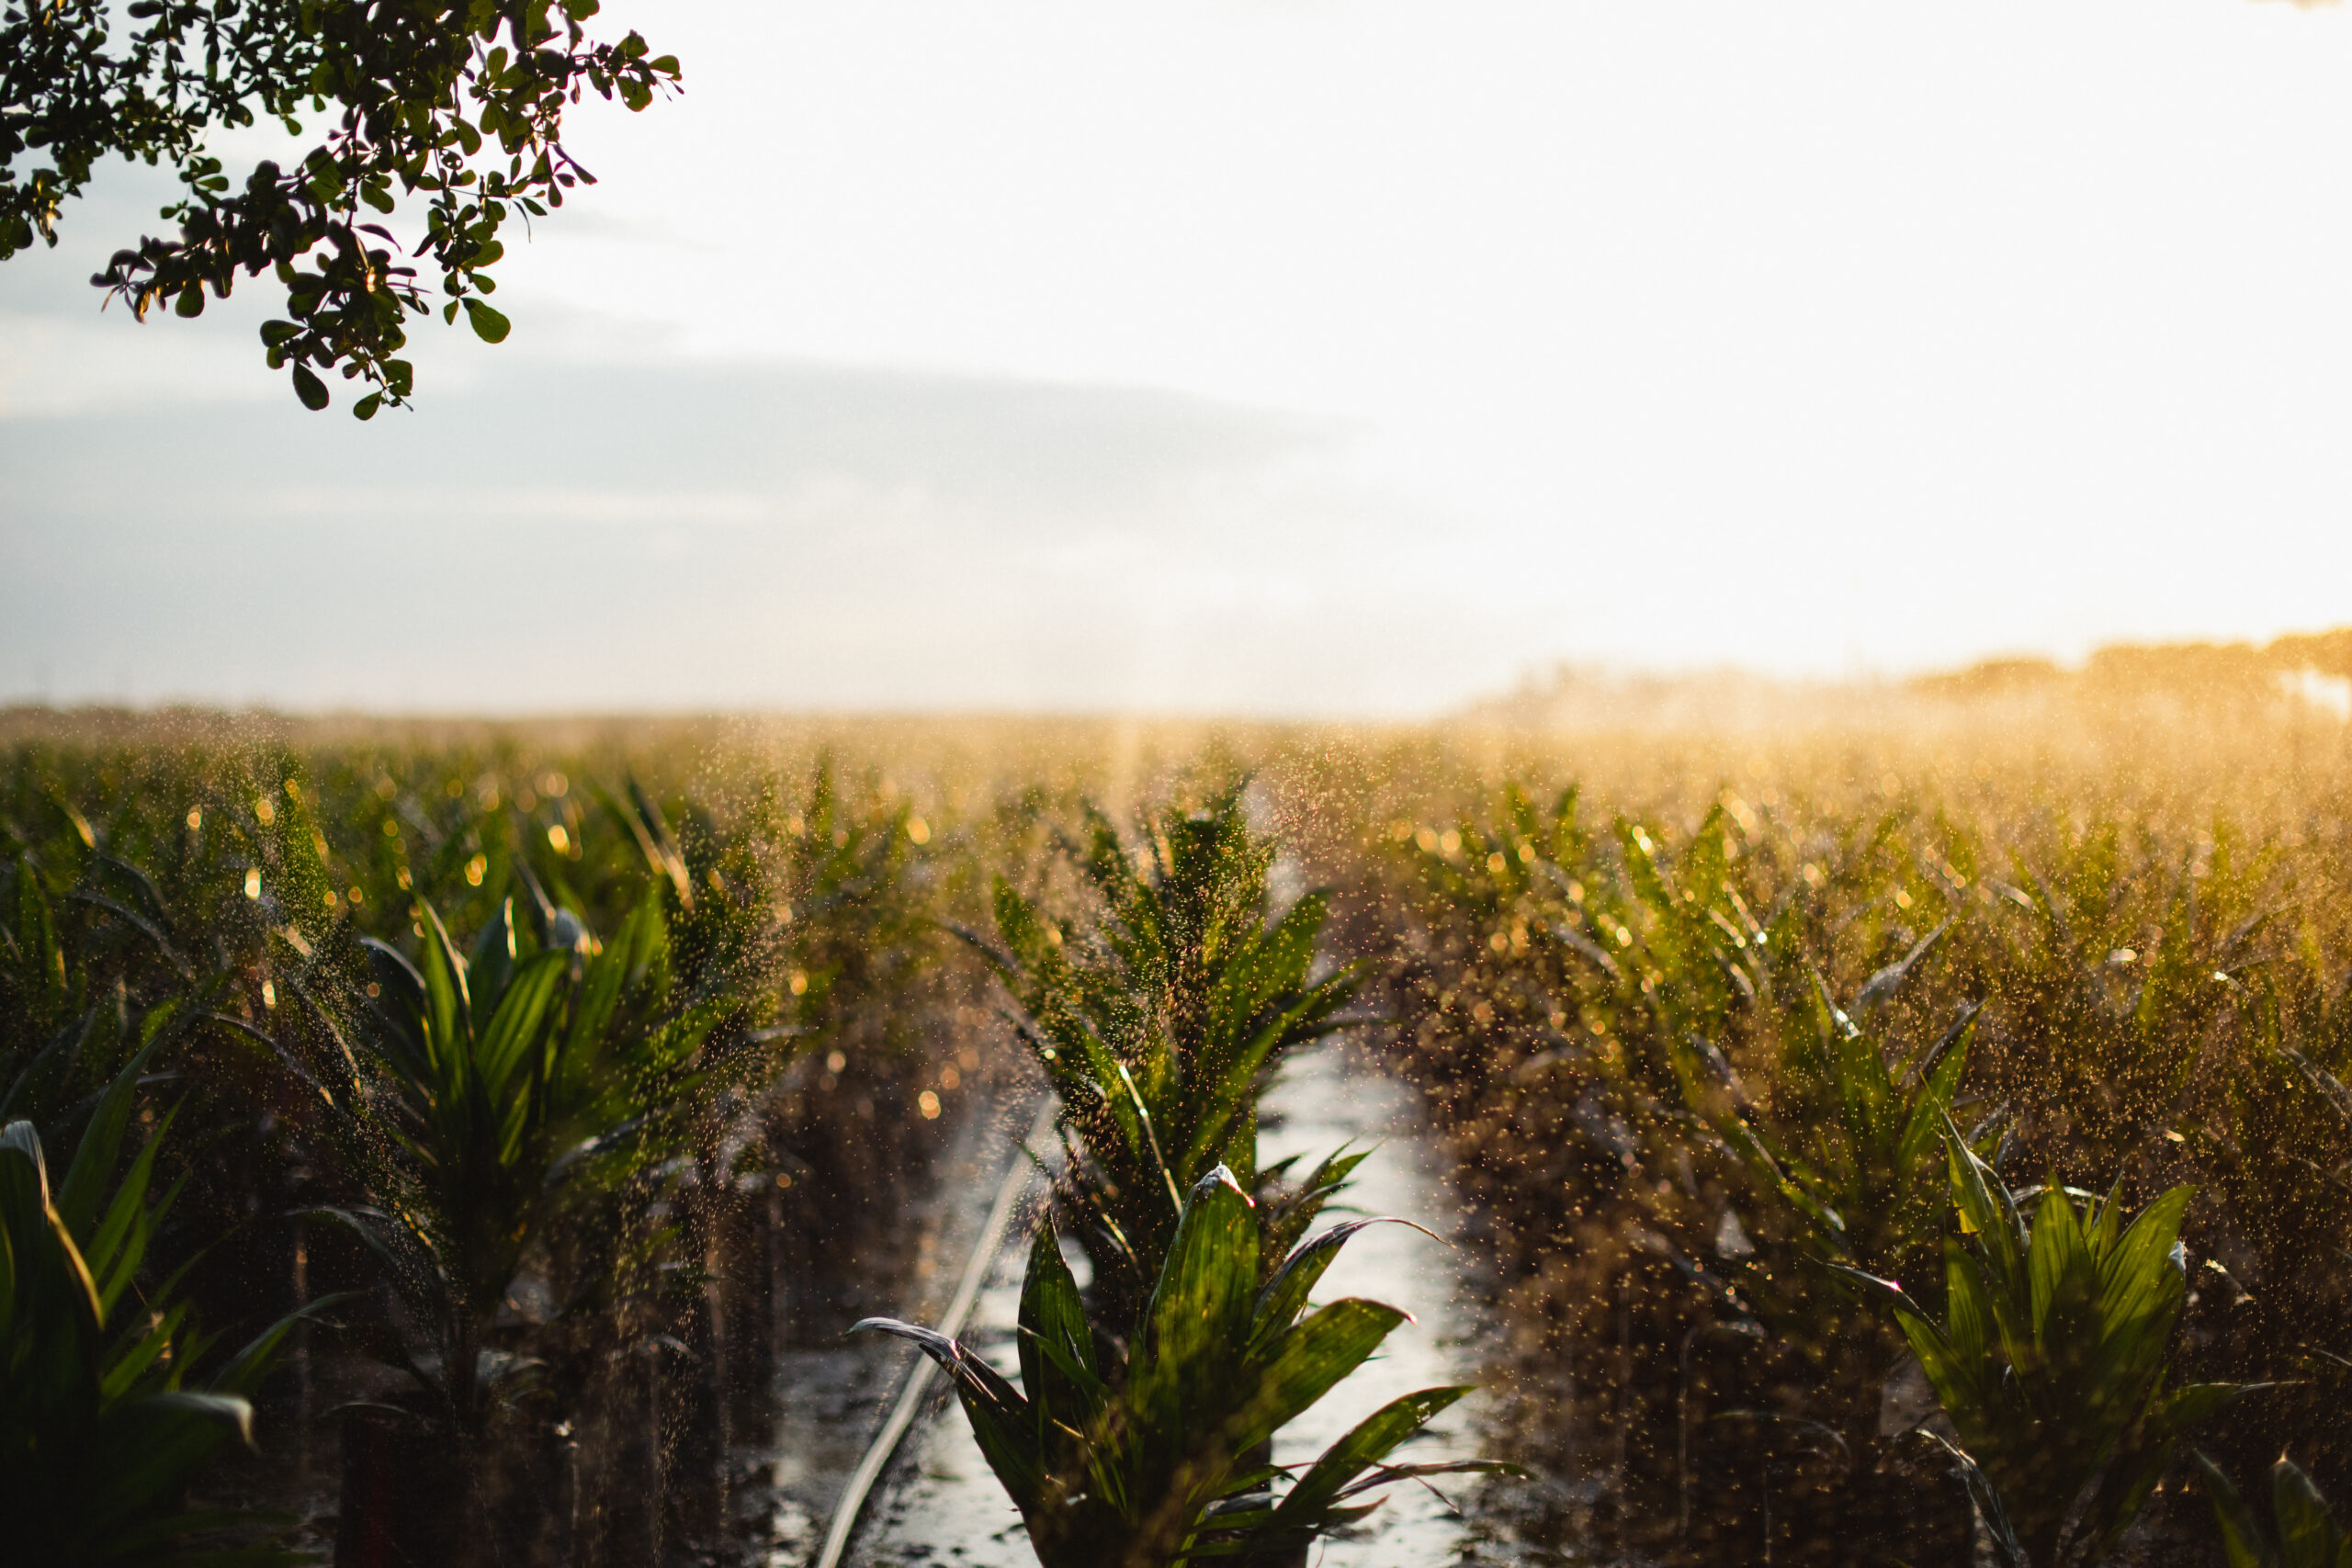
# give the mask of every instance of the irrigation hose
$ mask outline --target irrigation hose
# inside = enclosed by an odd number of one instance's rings
[[[888,1417],[861,1458],[835,1507],[822,1548],[813,1568],[838,1568],[871,1492],[923,1405],[938,1369],[927,1355],[917,1354],[911,1373]],[[1051,1131],[1057,1101],[1049,1093],[1039,1110],[1027,1139],[1007,1173],[938,1330],[952,1338],[959,1336],[991,1268],[1013,1213],[1035,1176],[1035,1166],[1026,1149],[1042,1142]]]

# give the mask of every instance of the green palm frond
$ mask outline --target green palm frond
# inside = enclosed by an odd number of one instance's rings
[[[414,966],[389,945],[368,943],[377,986],[374,1110],[339,1128],[348,1156],[368,1173],[379,1200],[372,1207],[322,1209],[319,1215],[350,1230],[377,1258],[415,1320],[433,1338],[428,1356],[401,1351],[394,1358],[421,1380],[458,1430],[476,1431],[487,1416],[486,1331],[528,1254],[546,1245],[559,1220],[582,1221],[598,1196],[612,1194],[679,1145],[704,1044],[729,1010],[724,1000],[679,1001],[672,996],[667,924],[659,900],[648,897],[603,944],[571,923],[571,945],[533,944],[516,926],[510,899],[462,955],[430,904],[417,903],[424,961]],[[591,1277],[618,1238],[606,1235],[603,1249],[583,1253]],[[371,1136],[380,1120],[397,1152],[387,1160]],[[436,1378],[417,1370],[431,1360],[444,1370]],[[574,1293],[597,1281],[573,1280]]]
[[[1311,1308],[1310,1291],[1362,1220],[1261,1265],[1259,1223],[1235,1173],[1218,1166],[1193,1185],[1125,1364],[1106,1366],[1050,1223],[1039,1227],[1026,1271],[1020,1312],[1019,1389],[956,1340],[895,1319],[867,1319],[855,1326],[911,1340],[949,1373],[982,1452],[1020,1510],[1044,1568],[1170,1568],[1199,1560],[1297,1550],[1370,1511],[1382,1486],[1410,1476],[1509,1469],[1484,1461],[1393,1466],[1386,1458],[1469,1389],[1423,1389],[1384,1404],[1305,1467],[1272,1467],[1262,1459],[1269,1440],[1370,1359],[1406,1314],[1382,1303],[1350,1298]]]
[[[22,1119],[0,1130],[0,1533],[13,1559],[77,1568],[156,1568],[233,1560],[255,1564],[299,1562],[294,1554],[252,1545],[229,1555],[218,1542],[221,1531],[250,1540],[265,1521],[239,1513],[188,1509],[186,1490],[227,1440],[253,1443],[251,1394],[276,1364],[297,1315],[281,1320],[200,1379],[209,1341],[196,1332],[173,1280],[145,1280],[148,1247],[175,1193],[152,1194],[155,1157],[173,1121],[167,1113],[118,1175],[138,1076],[153,1047],[127,1064],[94,1109],[62,1179],[52,1186],[40,1135]]]
[[[1167,815],[1150,823],[1144,843],[1130,848],[1105,817],[1091,812],[1078,863],[1100,902],[1095,919],[1065,925],[1000,880],[993,898],[1001,948],[983,944],[1020,1009],[1019,1030],[1060,1099],[1060,1129],[1071,1155],[1065,1181],[1076,1237],[1093,1265],[1096,1288],[1120,1334],[1135,1320],[1176,1234],[1183,1193],[1213,1168],[1229,1168],[1286,1238],[1300,1236],[1354,1163],[1346,1156],[1293,1181],[1292,1169],[1258,1167],[1256,1100],[1288,1055],[1349,1025],[1343,1010],[1363,979],[1353,967],[1318,974],[1317,942],[1329,911],[1325,896],[1309,891],[1275,917],[1268,878],[1273,850],[1249,831],[1238,787],[1200,813]]]
[[[2100,1562],[2138,1515],[2188,1429],[2245,1392],[2233,1384],[2168,1385],[2171,1343],[2186,1296],[2186,1268],[2177,1237],[2191,1190],[2176,1187],[2124,1224],[2116,1196],[2085,1203],[2056,1184],[2042,1190],[2030,1219],[1993,1170],[1948,1123],[1945,1135],[1952,1198],[1962,1236],[1948,1245],[1947,1306],[1939,1322],[1892,1281],[1852,1276],[1894,1311],[1946,1416],[1952,1421],[1981,1504],[2016,1568],[2053,1568]]]

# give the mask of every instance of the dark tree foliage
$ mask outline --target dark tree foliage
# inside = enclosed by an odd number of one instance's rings
[[[162,213],[180,232],[118,252],[93,282],[141,315],[166,304],[183,317],[201,314],[207,291],[225,299],[240,275],[272,272],[287,292],[287,316],[262,328],[271,367],[289,367],[296,395],[312,411],[328,405],[325,370],[368,386],[352,410],[361,420],[409,400],[413,371],[402,357],[407,317],[434,309],[418,261],[437,276],[445,321],[463,312],[482,340],[503,341],[509,322],[486,301],[508,218],[542,216],[588,175],[561,146],[562,111],[589,90],[639,111],[679,82],[677,60],[655,55],[634,30],[616,44],[589,41],[582,25],[599,11],[598,0],[0,0],[0,260],[56,236],[62,209],[109,153],[173,166],[186,192]],[[271,118],[300,136],[303,115],[327,118],[324,137],[291,169],[263,160],[238,186],[206,148],[210,133]],[[424,235],[410,252],[371,216],[390,216],[404,194],[425,199]]]

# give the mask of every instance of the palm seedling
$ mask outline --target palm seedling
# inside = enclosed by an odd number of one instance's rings
[[[1019,1316],[1020,1389],[956,1340],[899,1320],[868,1319],[857,1325],[914,1341],[949,1374],[982,1452],[1021,1513],[1044,1568],[1173,1568],[1205,1558],[1295,1561],[1310,1542],[1372,1511],[1379,1486],[1409,1476],[1503,1468],[1484,1461],[1392,1466],[1386,1457],[1468,1390],[1435,1387],[1399,1397],[1367,1417],[1297,1474],[1265,1462],[1272,1438],[1365,1361],[1406,1315],[1395,1308],[1351,1297],[1308,1311],[1310,1291],[1362,1220],[1337,1227],[1262,1268],[1261,1224],[1236,1175],[1220,1165],[1193,1184],[1134,1338],[1105,1359],[1050,1223],[1040,1226],[1026,1269]]]
[[[1668,871],[1648,833],[1620,825],[1629,884],[1645,918],[1627,960],[1648,970],[1643,994],[1658,1050],[1672,1073],[1672,1111],[1735,1156],[1758,1197],[1793,1222],[1815,1258],[1910,1280],[1921,1277],[1941,1237],[1941,1137],[1964,1072],[1976,1009],[1971,1008],[1926,1049],[1905,1052],[1873,1025],[1951,924],[1939,926],[1864,982],[1849,1008],[1839,1006],[1821,975],[1801,955],[1797,901],[1792,897],[1768,929],[1752,915],[1728,877],[1720,807],[1695,837],[1679,875]],[[1761,1067],[1766,1088],[1751,1099],[1725,1047],[1736,1049]]]
[[[1998,1065],[2004,1089],[2027,1104],[2060,1106],[2072,1122],[2065,1138],[2094,1168],[2112,1168],[2177,1122],[2213,1026],[2235,999],[2234,975],[2257,961],[2256,942],[2278,912],[2256,902],[2270,877],[2276,852],[2245,853],[2234,833],[2219,828],[2204,863],[2188,848],[2167,868],[2152,836],[2135,858],[2118,821],[2109,818],[2044,852],[2047,870],[2027,863],[2025,875],[2038,894],[2027,914],[2007,900],[1996,902],[2006,918],[1987,927],[2003,939],[1995,962],[2010,1037],[2050,1045],[2020,1052]]]
[[[2099,1562],[2119,1541],[2162,1476],[2186,1430],[2242,1392],[2231,1384],[2166,1385],[2171,1340],[2186,1295],[2186,1265],[2176,1238],[2191,1190],[2174,1188],[2124,1225],[2117,1196],[2085,1201],[2054,1183],[2043,1191],[2030,1225],[1998,1177],[1949,1125],[1945,1136],[1951,1190],[1964,1239],[1948,1244],[1947,1308],[1940,1323],[1892,1281],[1856,1278],[1894,1311],[1960,1441],[1952,1456],[2008,1568],[2055,1568]]]
[[[1809,1429],[1808,1408],[1836,1431],[1849,1465],[1831,1501],[1849,1529],[1892,1529],[1909,1506],[1874,1482],[1886,1457],[1879,1426],[1886,1373],[1902,1348],[1894,1328],[1835,1285],[1851,1269],[1904,1280],[1923,1305],[1941,1307],[1939,1269],[1948,1207],[1942,1142],[1964,1074],[1978,1009],[1971,1006],[1932,1041],[1906,1048],[1892,1032],[1898,997],[1951,926],[1948,919],[1870,976],[1843,1007],[1800,948],[1804,899],[1792,889],[1767,931],[1738,895],[1724,853],[1724,817],[1720,807],[1671,872],[1648,833],[1620,829],[1642,934],[1623,949],[1627,964],[1645,973],[1636,1011],[1672,1077],[1659,1131],[1690,1151],[1713,1150],[1731,1198],[1755,1226],[1752,1254],[1719,1261],[1767,1327],[1766,1355],[1807,1367],[1807,1393],[1776,1412],[1755,1436]]]
[[[1851,1524],[1908,1504],[1873,1482],[1888,1454],[1880,1427],[1884,1384],[1903,1348],[1894,1328],[1839,1285],[1856,1270],[1906,1281],[1914,1299],[1932,1310],[1944,1303],[1937,1270],[1949,1213],[1942,1146],[1978,1010],[1971,1008],[1932,1044],[1906,1055],[1868,1025],[1940,931],[1865,984],[1851,1014],[1836,1004],[1819,976],[1793,964],[1778,988],[1761,963],[1756,1010],[1767,1036],[1762,1103],[1748,1100],[1740,1079],[1726,1071],[1690,1117],[1692,1140],[1729,1151],[1738,1203],[1757,1222],[1754,1255],[1720,1260],[1751,1309],[1770,1329],[1770,1353],[1808,1365],[1813,1390],[1804,1400],[1837,1434],[1850,1464],[1838,1506],[1863,1510]],[[1793,1001],[1781,993],[1802,987]]]
[[[1736,887],[1727,850],[1729,817],[1720,806],[1710,813],[1678,863],[1669,865],[1657,839],[1628,821],[1616,825],[1625,896],[1615,899],[1600,867],[1555,868],[1541,859],[1531,824],[1519,822],[1519,859],[1577,893],[1574,904],[1554,905],[1556,940],[1615,985],[1620,1039],[1611,1049],[1579,1050],[1666,1144],[1727,1153],[1761,1213],[1794,1229],[1812,1258],[1917,1280],[1939,1250],[1944,1181],[1939,1137],[1964,1073],[1976,1010],[1972,1008],[1925,1049],[1905,1050],[1877,1027],[1904,985],[1951,927],[1946,921],[1867,980],[1847,1009],[1800,953],[1800,902],[1791,894],[1766,927]],[[1498,847],[1487,859],[1490,880],[1509,880],[1513,858]],[[1754,1064],[1763,1087],[1752,1096],[1732,1062],[1738,1055]],[[1464,843],[1482,849],[1489,837],[1464,830]],[[1581,919],[1600,941],[1566,922]],[[1577,842],[1556,827],[1550,840]]]
[[[93,1004],[91,967],[61,923],[51,888],[59,850],[44,855],[27,850],[0,869],[0,898],[5,900],[6,919],[0,926],[0,1111],[22,1114],[37,1106],[60,1106],[79,1092],[81,1079],[74,1069],[84,1066],[91,1034],[104,1025],[106,1010]],[[60,849],[66,852],[83,848],[67,838]],[[117,1064],[103,1063],[99,1081]]]
[[[1461,974],[1438,997],[1441,1010],[1458,1006],[1481,1028],[1523,1020],[1557,1042],[1573,1019],[1604,1037],[1593,1052],[1577,1051],[1641,1111],[1663,1114],[1702,1089],[1707,1066],[1685,1048],[1690,1033],[1720,1038],[1723,1023],[1743,998],[1753,998],[1759,950],[1748,951],[1755,922],[1731,883],[1720,810],[1707,818],[1680,866],[1669,869],[1651,835],[1629,820],[1616,823],[1614,863],[1577,819],[1577,792],[1565,791],[1547,819],[1515,784],[1505,791],[1503,821],[1487,827],[1466,819],[1442,835],[1422,829],[1411,866],[1437,921],[1454,928]],[[1672,1011],[1672,1028],[1619,1027],[1666,1010]]]
[[[1853,1014],[1837,1005],[1817,976],[1804,976],[1807,994],[1793,1004],[1772,1003],[1778,1045],[1767,1106],[1737,1103],[1705,1119],[1742,1162],[1757,1192],[1794,1220],[1815,1258],[1928,1285],[1944,1228],[1942,1140],[1961,1082],[1978,1009],[1970,1008],[1926,1049],[1905,1055],[1864,1022],[1928,948],[1939,931],[1865,987]]]
[[[2311,961],[2271,964],[2251,974],[2241,998],[2242,1030],[2228,1043],[2227,1071],[2215,1075],[2200,1116],[2183,1124],[2184,1140],[2206,1185],[2216,1195],[2232,1239],[2234,1283],[2226,1332],[2213,1336],[2207,1350],[2222,1374],[2262,1376],[2301,1361],[2324,1376],[2278,1391],[2267,1412],[2323,1474],[2342,1464],[2352,1448],[2337,1393],[2328,1388],[2352,1342],[2352,990]]]
[[[12,1561],[85,1568],[295,1562],[291,1554],[258,1549],[231,1551],[205,1539],[259,1522],[232,1510],[187,1507],[187,1489],[232,1435],[252,1442],[251,1394],[274,1366],[294,1319],[279,1321],[206,1376],[198,1375],[210,1344],[192,1327],[177,1279],[143,1279],[149,1246],[178,1190],[151,1196],[157,1154],[173,1118],[167,1112],[117,1179],[117,1168],[142,1066],[153,1045],[136,1055],[96,1103],[62,1179],[52,1186],[41,1139],[28,1121],[11,1121],[0,1134],[0,1531]]]
[[[814,1096],[786,1093],[766,1098],[772,1145],[794,1149],[840,1193],[877,1188],[903,1149],[893,1135],[905,1128],[877,1128],[864,1112],[853,1118],[835,1114],[831,1089],[854,1085],[841,1099],[851,1105],[917,1099],[926,1061],[918,996],[933,972],[938,936],[934,852],[923,852],[933,832],[904,796],[869,789],[861,799],[848,792],[831,758],[820,757],[805,795],[787,796],[781,784],[764,792],[746,840],[753,849],[774,918],[768,957],[784,982],[774,990],[775,1022],[757,1037],[778,1044],[772,1054],[778,1069],[797,1056],[811,1069],[789,1080],[796,1087],[824,1063],[824,1088]],[[943,1090],[959,1086],[967,1061],[935,1080]]]
[[[1792,1220],[1815,1256],[1909,1279],[1938,1241],[1942,1178],[1938,1136],[1964,1070],[1973,1009],[1926,1050],[1905,1052],[1871,1025],[1949,926],[1937,929],[1869,979],[1847,1010],[1800,953],[1799,900],[1791,893],[1769,920],[1753,914],[1732,873],[1730,817],[1714,807],[1674,864],[1645,829],[1620,820],[1615,834],[1622,878],[1592,858],[1590,841],[1574,829],[1572,794],[1547,824],[1512,789],[1507,830],[1458,829],[1458,855],[1426,854],[1421,874],[1430,888],[1493,926],[1487,946],[1548,994],[1563,1049],[1544,1059],[1580,1062],[1609,1085],[1614,1100],[1667,1147],[1713,1146],[1730,1155],[1763,1203]],[[1557,1028],[1599,1001],[1617,1021],[1612,1038],[1575,1045]],[[1740,1056],[1757,1065],[1766,1087],[1752,1098],[1732,1065]]]
[[[2206,1483],[2230,1568],[2352,1568],[2352,1534],[2339,1529],[2322,1495],[2308,1475],[2283,1454],[2273,1465],[2270,1475],[2272,1529],[2268,1529],[2219,1466],[2201,1452],[2196,1456]]]
[[[1585,1000],[1607,1002],[1589,984],[1597,977],[1621,980],[1624,971],[1611,955],[1615,924],[1587,914],[1588,894],[1600,891],[1590,836],[1577,822],[1577,791],[1563,790],[1549,812],[1542,811],[1516,784],[1504,787],[1501,819],[1489,827],[1465,819],[1445,834],[1399,819],[1391,825],[1391,837],[1418,894],[1424,922],[1409,934],[1423,961],[1448,962],[1479,975],[1468,984],[1489,1007],[1540,1021],[1553,1014],[1564,1025]],[[1423,976],[1423,985],[1453,991],[1457,976]]]
[[[667,931],[659,903],[649,897],[602,947],[565,911],[549,918],[544,945],[527,946],[507,905],[462,956],[429,905],[417,906],[424,939],[420,967],[373,942],[378,1083],[366,1088],[374,1114],[339,1128],[349,1158],[372,1174],[376,1205],[322,1212],[349,1227],[380,1259],[422,1345],[386,1340],[384,1349],[421,1387],[438,1423],[464,1437],[481,1433],[501,1380],[522,1364],[494,1350],[489,1331],[533,1250],[548,1248],[559,1217],[579,1217],[641,1177],[682,1139],[680,1096],[690,1085],[704,1042],[727,1011],[723,1002],[674,1003],[669,984]],[[608,1280],[630,1234],[627,1215],[605,1214],[598,1224],[576,1226],[583,1251],[567,1256],[566,1305]],[[370,1143],[379,1121],[391,1144],[388,1153]]]
[[[915,851],[917,831],[928,842],[931,826],[915,822],[911,806],[903,799],[861,811],[843,790],[836,766],[829,756],[819,759],[804,806],[767,832],[770,880],[782,897],[780,943],[787,971],[786,997],[780,999],[795,1036],[820,1050],[838,1040],[847,1046],[855,1025],[875,1031],[901,1025],[892,1008],[873,1005],[877,998],[904,987],[923,955],[919,938],[935,931],[924,894],[927,875]]]
[[[309,1072],[280,1041],[290,1012],[317,1012],[316,988],[338,989],[339,898],[331,892],[321,839],[303,786],[289,778],[255,794],[254,778],[243,774],[233,791],[174,781],[198,798],[127,795],[91,821],[54,793],[43,803],[59,825],[46,835],[0,822],[0,832],[25,844],[0,876],[0,1114],[43,1122],[97,1090],[143,1039],[137,1021],[170,1015],[174,1031],[264,1047],[299,1078]],[[236,1073],[197,1075],[200,1094],[216,1104]]]
[[[1352,968],[1317,976],[1317,943],[1328,914],[1325,897],[1312,891],[1270,919],[1272,847],[1250,834],[1238,787],[1198,814],[1167,816],[1153,823],[1146,845],[1131,852],[1107,818],[1094,812],[1078,864],[1102,902],[1100,918],[1079,931],[1055,921],[1001,880],[994,896],[1002,951],[984,945],[1021,1010],[1017,1027],[1060,1099],[1059,1129],[1070,1156],[1064,1181],[1076,1239],[1091,1263],[1096,1310],[1111,1332],[1124,1335],[1136,1321],[1173,1240],[1183,1192],[1215,1168],[1228,1168],[1250,1196],[1272,1258],[1281,1258],[1362,1156],[1337,1156],[1298,1179],[1288,1166],[1261,1169],[1257,1158],[1257,1098],[1288,1055],[1348,1025],[1340,1011],[1360,983]]]
[[[179,922],[149,873],[113,850],[107,836],[57,796],[43,803],[57,819],[54,831],[34,836],[0,872],[0,1115],[47,1122],[83,1097],[98,1092],[140,1043],[130,1021],[170,999],[223,988],[220,974],[202,976],[170,934]]]

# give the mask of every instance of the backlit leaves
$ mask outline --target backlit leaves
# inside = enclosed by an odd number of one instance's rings
[[[1044,1568],[1153,1568],[1205,1558],[1295,1551],[1370,1511],[1381,1486],[1410,1476],[1504,1469],[1483,1461],[1390,1466],[1386,1457],[1469,1390],[1429,1388],[1390,1401],[1333,1444],[1295,1481],[1255,1459],[1265,1443],[1369,1359],[1406,1314],[1382,1303],[1346,1298],[1309,1311],[1306,1290],[1361,1221],[1300,1248],[1276,1270],[1277,1287],[1261,1291],[1260,1230],[1234,1173],[1219,1166],[1192,1187],[1140,1333],[1122,1348],[1125,1364],[1098,1371],[1096,1344],[1050,1226],[1042,1227],[1030,1258],[1020,1314],[1022,1388],[1014,1389],[963,1345],[926,1328],[884,1318],[857,1325],[914,1342],[950,1375],[982,1451],[1023,1515]]]
[[[679,63],[630,32],[616,42],[590,41],[582,25],[598,10],[593,0],[512,7],[470,0],[453,7],[408,0],[138,0],[118,17],[102,0],[9,8],[0,23],[0,260],[41,241],[54,246],[63,200],[81,193],[96,164],[114,154],[173,166],[184,192],[164,213],[179,232],[118,251],[93,281],[141,316],[161,306],[192,318],[243,276],[270,273],[286,291],[288,316],[262,330],[272,368],[288,367],[298,398],[314,411],[329,401],[324,372],[366,384],[357,416],[408,401],[413,371],[403,358],[407,318],[432,309],[429,279],[436,276],[452,321],[460,307],[484,342],[503,341],[506,318],[482,304],[510,216],[542,217],[591,175],[563,148],[562,112],[588,91],[639,110],[679,85]],[[263,159],[240,185],[205,148],[216,134],[251,126],[265,114],[298,135],[302,117],[324,117],[324,136],[291,167]],[[401,242],[373,218],[396,216],[410,197],[422,204],[422,235]]]
[[[1999,1178],[1949,1125],[1946,1134],[1952,1194],[1965,1234],[1948,1245],[1948,1311],[1940,1324],[1893,1282],[1851,1275],[1894,1311],[1939,1403],[1959,1434],[1956,1457],[2011,1568],[2050,1568],[2100,1561],[2136,1517],[2188,1427],[2214,1413],[2240,1391],[2213,1383],[2167,1388],[2171,1340],[2188,1290],[2177,1237],[2190,1190],[2176,1187],[2123,1225],[2114,1195],[2078,1213],[2076,1198],[2054,1184],[2041,1193],[2030,1225]]]

